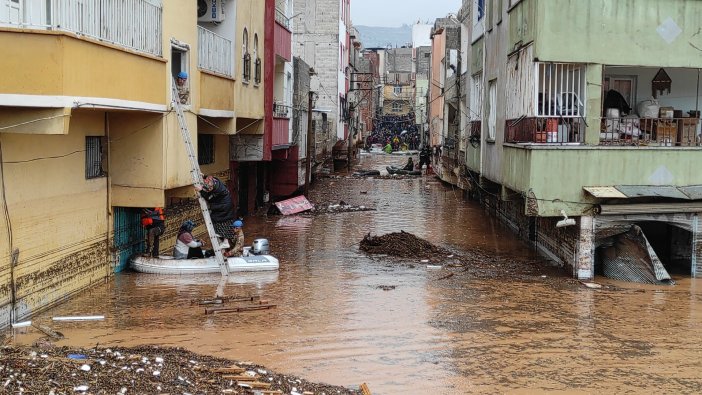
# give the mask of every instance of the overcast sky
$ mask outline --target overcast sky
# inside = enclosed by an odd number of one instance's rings
[[[449,13],[457,13],[461,6],[462,0],[351,0],[351,9],[352,23],[356,25],[378,26],[389,27],[397,27],[403,24],[412,24],[420,20],[424,23],[428,21],[432,24],[436,18],[444,17]]]

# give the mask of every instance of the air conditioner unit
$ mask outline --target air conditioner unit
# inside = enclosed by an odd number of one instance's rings
[[[197,8],[198,22],[222,22],[225,17],[223,8],[225,0],[197,0]]]

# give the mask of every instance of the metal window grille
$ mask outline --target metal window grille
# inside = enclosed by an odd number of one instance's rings
[[[246,53],[243,58],[243,77],[244,81],[249,81],[251,76],[251,57],[249,53]]]
[[[103,151],[102,136],[86,136],[86,158],[85,162],[86,174],[85,172],[86,179],[104,177],[105,173],[102,166],[103,162]]]
[[[198,164],[201,165],[213,164],[215,161],[214,135],[208,134],[198,134]]]
[[[585,118],[585,108],[584,104],[586,100],[585,93],[585,66],[580,64],[566,63],[550,63],[536,62],[536,82],[535,97],[536,113],[538,117]]]
[[[260,84],[261,80],[261,60],[260,58],[256,58],[255,63],[255,68],[254,72],[255,72],[254,76],[254,80],[256,84]]]

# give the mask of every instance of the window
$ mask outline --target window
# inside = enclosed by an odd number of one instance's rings
[[[392,103],[392,111],[395,112],[401,112],[402,110],[402,103],[396,101]]]
[[[577,118],[585,116],[585,65],[572,63],[550,63],[536,62],[537,71],[535,84],[536,96],[536,114],[540,117],[556,117]]]
[[[481,21],[484,17],[485,15],[485,0],[473,0],[475,1],[476,11],[477,21]]]
[[[213,164],[215,162],[214,135],[208,134],[198,134],[198,164],[201,165]]]
[[[472,40],[473,42],[477,41],[480,37],[482,37],[485,31],[486,0],[473,0],[472,21]]]
[[[471,120],[482,120],[482,112],[483,90],[482,71],[472,76],[470,97],[468,110]]]
[[[400,86],[396,86],[394,87],[393,88],[393,93],[397,95],[397,94],[401,94],[402,92],[402,87]]]
[[[178,79],[178,75],[183,72],[189,75],[188,52],[189,48],[187,44],[181,43],[172,43],[171,50],[171,66],[172,80],[176,82],[181,104],[189,104],[190,100],[189,83],[189,77],[182,81]]]
[[[244,28],[242,45],[243,57],[243,80],[246,84],[250,80],[251,74],[251,56],[248,50],[249,48],[248,33],[248,29]]]
[[[85,175],[87,180],[88,179],[104,177],[106,175],[103,168],[103,137],[99,136],[86,136],[86,160],[85,164],[86,170]]]
[[[256,33],[254,36],[254,41],[253,56],[255,60],[254,80],[255,84],[260,84],[261,80],[261,76],[262,72],[261,67],[261,60],[258,54],[258,36]]]
[[[489,82],[489,101],[487,110],[488,112],[488,140],[494,141],[495,139],[497,122],[496,121],[497,105],[496,100],[497,96],[496,91],[496,84],[497,80],[493,80]]]

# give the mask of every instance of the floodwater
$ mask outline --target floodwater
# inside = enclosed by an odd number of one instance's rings
[[[592,290],[571,279],[566,271],[550,266],[474,203],[462,200],[460,192],[431,178],[384,180],[334,178],[320,180],[312,196],[317,201],[372,206],[378,211],[290,217],[247,218],[245,230],[248,241],[259,235],[271,239],[272,253],[282,260],[279,273],[233,275],[226,287],[226,295],[259,295],[278,307],[272,310],[206,316],[203,308],[190,302],[213,297],[220,275],[188,276],[161,276],[126,272],[33,319],[50,325],[67,336],[57,344],[85,347],[115,345],[128,346],[149,344],[181,346],[200,353],[259,363],[279,372],[302,376],[309,380],[353,387],[366,381],[373,394],[560,393],[702,393],[702,283],[679,277],[675,286],[645,286],[595,279],[606,287]],[[460,268],[433,269],[420,262],[399,264],[393,258],[365,256],[356,245],[366,233],[379,234],[404,230],[466,255],[476,248],[495,256],[488,270],[466,271]],[[364,154],[360,167],[382,169],[387,164],[403,164],[405,158]],[[105,321],[50,323],[51,316],[105,314]],[[16,344],[30,344],[38,334],[15,332]],[[395,286],[386,291],[378,286]]]

